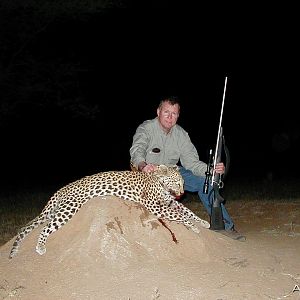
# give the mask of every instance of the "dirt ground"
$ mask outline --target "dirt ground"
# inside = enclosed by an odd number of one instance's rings
[[[246,235],[247,240],[243,242],[236,241],[207,229],[200,228],[199,235],[187,229],[181,224],[165,222],[176,238],[177,244],[169,231],[156,218],[139,205],[112,197],[105,198],[96,198],[88,202],[71,221],[49,237],[47,244],[47,251],[42,257],[35,252],[35,245],[41,228],[34,230],[22,243],[18,253],[13,259],[7,259],[14,239],[12,239],[0,248],[0,299],[57,300],[105,299],[110,300],[147,300],[160,299],[164,300],[205,299],[300,299],[300,199],[281,202],[265,201],[234,201],[226,205],[235,222],[237,229]]]

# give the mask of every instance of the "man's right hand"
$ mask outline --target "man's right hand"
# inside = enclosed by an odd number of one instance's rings
[[[152,164],[146,164],[142,169],[141,171],[144,172],[149,173],[154,172],[157,168],[157,166]]]

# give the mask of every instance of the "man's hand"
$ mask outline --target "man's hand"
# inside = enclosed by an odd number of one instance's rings
[[[157,166],[152,164],[146,164],[141,171],[143,172],[150,173],[155,171],[156,169],[157,171]]]
[[[219,174],[224,174],[225,170],[225,166],[224,163],[220,162],[221,163],[217,163],[215,167],[214,171]]]
[[[149,173],[153,172],[157,170],[157,166],[153,164],[148,164],[144,161],[143,161],[139,163],[138,166],[138,170],[144,172]]]

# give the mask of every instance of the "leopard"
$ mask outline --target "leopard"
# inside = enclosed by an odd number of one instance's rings
[[[129,170],[117,171],[105,171],[83,177],[62,187],[52,195],[38,216],[21,228],[17,234],[9,255],[10,260],[16,255],[19,249],[21,242],[29,235],[31,231],[43,224],[46,223],[40,232],[35,249],[38,254],[42,255],[46,253],[46,242],[49,236],[68,222],[79,210],[83,205],[91,199],[96,197],[115,196],[121,199],[135,202],[140,204],[156,217],[160,220],[164,219],[181,223],[188,228],[199,234],[200,231],[194,223],[199,222],[201,227],[210,228],[210,223],[199,217],[192,211],[181,203],[179,200],[184,193],[184,181],[180,173],[177,165],[172,166],[158,165],[155,171],[150,173]]]

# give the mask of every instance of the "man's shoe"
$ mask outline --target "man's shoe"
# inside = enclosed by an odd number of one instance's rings
[[[232,228],[224,230],[214,230],[214,231],[222,234],[232,239],[243,242],[246,241],[246,237],[238,232],[233,226]]]
[[[238,232],[233,226],[232,228],[225,230],[225,235],[235,240],[242,241],[246,241],[246,237]]]

